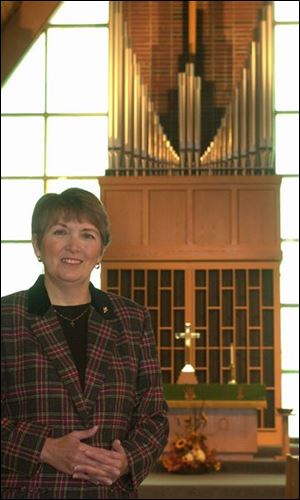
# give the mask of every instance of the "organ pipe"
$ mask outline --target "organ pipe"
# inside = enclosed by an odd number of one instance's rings
[[[108,122],[109,136],[109,168],[106,175],[140,175],[159,174],[161,170],[178,168],[179,158],[167,137],[159,120],[159,116],[155,111],[153,102],[149,99],[149,91],[142,81],[140,65],[136,56],[133,52],[127,30],[126,24],[123,20],[122,5],[121,1],[110,2],[109,56],[109,74],[110,84]]]
[[[241,72],[241,79],[233,91],[232,97],[214,137],[207,148],[200,157],[200,170],[216,175],[221,170],[223,174],[229,172],[235,175],[268,174],[274,173],[272,146],[273,142],[272,133],[273,96],[272,85],[273,78],[272,69],[273,45],[272,38],[272,6],[268,4],[263,7],[257,31],[250,45],[249,54],[247,61]]]
[[[110,2],[109,57],[110,62],[109,69],[110,86],[109,99],[109,164],[108,175],[199,175],[203,174],[214,175],[252,175],[273,173],[272,134],[272,79],[272,60],[273,54],[272,29],[272,6],[268,4],[264,6],[254,37],[249,48],[249,54],[241,73],[240,80],[233,90],[232,97],[225,109],[218,128],[205,151],[201,151],[201,77],[195,75],[195,65],[190,62],[185,65],[185,71],[178,74],[178,135],[179,155],[174,149],[164,130],[154,105],[150,98],[150,89],[143,83],[140,65],[133,51],[126,24],[123,20],[122,1]]]

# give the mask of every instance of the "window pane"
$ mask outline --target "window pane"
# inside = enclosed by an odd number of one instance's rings
[[[281,223],[281,239],[299,239],[299,178],[283,178],[280,191]]]
[[[279,174],[299,174],[299,114],[295,113],[296,114],[280,114],[276,115],[275,123],[276,131],[276,173]]]
[[[48,117],[47,136],[47,176],[80,176],[84,174],[86,176],[95,176],[104,175],[105,171],[108,167],[108,144],[107,121],[107,117]]]
[[[275,26],[275,109],[278,111],[299,111],[299,62],[298,57],[287,57],[293,47],[295,49],[296,53],[299,46],[299,26],[293,26]]]
[[[299,437],[299,374],[282,374],[282,407],[288,409],[293,409],[292,415],[288,417],[289,431],[289,437]]]
[[[101,288],[101,265],[99,270],[94,268],[91,274],[90,280],[94,285],[97,288]]]
[[[299,370],[299,308],[295,307],[281,307],[281,342],[282,364],[282,370]]]
[[[60,193],[66,189],[73,187],[78,187],[84,189],[93,193],[98,199],[100,195],[100,187],[97,179],[93,180],[89,180],[73,179],[69,178],[67,179],[62,179],[48,180],[46,184],[46,191],[49,192]]]
[[[44,166],[44,118],[40,117],[15,117],[2,117],[1,120],[1,154],[2,176],[43,176]]]
[[[299,304],[299,243],[295,242],[282,242],[282,251],[283,257],[282,262],[280,266],[280,299],[282,304]]]
[[[289,1],[286,0],[282,1],[274,1],[274,19],[278,22],[299,21],[299,2],[297,1]]]
[[[43,33],[22,60],[10,77],[1,91],[1,113],[43,113],[45,109],[45,36]]]
[[[43,273],[43,264],[38,262],[33,250],[31,243],[1,243],[1,295],[2,296],[21,290],[26,289],[32,286],[39,275],[39,274]]]
[[[39,197],[43,194],[43,180],[2,180],[1,185],[1,223],[2,227],[1,232],[1,240],[31,240],[31,219],[34,206]],[[23,263],[21,267],[23,273]]]
[[[50,28],[48,32],[47,83],[47,112],[52,113],[107,113],[108,109],[108,28],[103,28]]]
[[[61,6],[51,18],[50,23],[55,24],[108,24],[109,2],[107,1],[67,1],[65,2],[61,2]]]

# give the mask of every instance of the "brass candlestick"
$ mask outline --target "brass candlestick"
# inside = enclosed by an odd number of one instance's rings
[[[228,384],[237,384],[236,377],[236,368],[234,363],[231,363],[230,366],[230,381],[229,379]]]
[[[234,360],[235,359],[234,352],[234,347],[232,342],[230,345],[230,379],[228,383],[229,384],[237,384],[236,379],[236,368]]]

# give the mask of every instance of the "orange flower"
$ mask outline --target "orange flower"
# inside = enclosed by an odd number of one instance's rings
[[[180,439],[178,439],[175,444],[175,448],[177,449],[181,449],[185,447],[187,443],[186,439],[182,438]]]

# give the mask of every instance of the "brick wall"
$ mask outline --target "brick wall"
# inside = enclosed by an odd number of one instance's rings
[[[202,76],[203,127],[202,148],[206,147],[218,127],[226,105],[230,100],[234,87],[240,79],[241,68],[245,65],[259,14],[264,1],[197,1],[197,52],[195,60],[196,74]],[[177,148],[178,142],[177,76],[179,71],[183,71],[185,63],[189,61],[188,46],[188,1],[123,1],[124,17],[128,24],[128,29],[134,51],[141,66],[142,80],[149,85],[150,93],[163,126],[174,147]]]

